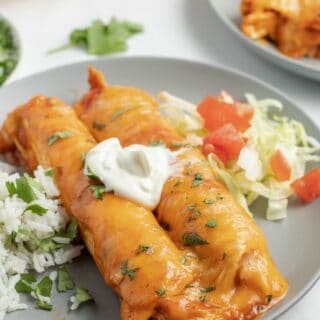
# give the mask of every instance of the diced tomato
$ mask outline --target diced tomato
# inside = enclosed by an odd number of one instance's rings
[[[316,198],[320,197],[320,168],[318,168],[313,170],[308,173],[303,177],[293,182],[291,186],[300,198],[307,202],[311,202],[315,200]]]
[[[210,153],[215,153],[225,164],[229,161],[238,159],[241,150],[245,144],[245,140],[232,124],[227,124],[222,127],[216,130],[211,132],[208,136],[204,138],[203,148],[202,151],[206,156]]]
[[[291,173],[291,169],[286,159],[280,150],[277,150],[271,158],[270,161],[270,165],[273,172],[276,178],[280,181],[285,181],[290,179]]]
[[[247,130],[250,126],[250,122],[252,118],[254,113],[254,109],[250,105],[237,102],[233,103],[226,103],[219,99],[211,96],[207,96],[198,106],[197,109],[203,118],[205,123],[205,128],[209,130],[209,131],[213,131],[227,124],[232,124],[238,131],[243,132]]]

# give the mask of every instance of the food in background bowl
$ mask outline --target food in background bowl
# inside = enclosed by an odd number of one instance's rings
[[[276,0],[272,1],[262,0],[242,0],[241,5],[241,12],[243,17],[241,29],[248,37],[254,40],[262,42],[267,41],[272,41],[282,53],[293,58],[309,57],[320,58],[320,0],[296,0],[288,1]]]

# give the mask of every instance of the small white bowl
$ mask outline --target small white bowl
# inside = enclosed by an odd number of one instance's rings
[[[12,22],[6,17],[1,13],[0,16],[0,20],[5,20],[8,24],[9,25],[12,32],[12,33],[17,50],[17,63],[15,67],[8,76],[4,83],[2,85],[3,86],[8,83],[8,81],[13,75],[13,74],[17,73],[18,68],[20,67],[22,47],[21,44],[22,43],[21,40],[20,36],[16,28]]]

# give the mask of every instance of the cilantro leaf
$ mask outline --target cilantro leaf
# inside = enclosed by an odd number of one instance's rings
[[[155,291],[158,296],[161,297],[165,295],[166,291],[166,289],[162,287],[159,288]]]
[[[76,301],[80,304],[91,301],[95,301],[94,300],[87,289],[83,288],[77,288],[76,290],[75,297]]]
[[[205,225],[205,227],[210,228],[215,228],[217,225],[216,221],[214,219],[210,219],[210,221],[209,219]]]
[[[184,232],[182,239],[183,237],[183,242],[185,246],[186,246],[205,245],[209,243],[198,234],[199,233],[193,232],[186,232],[185,234]]]
[[[129,269],[128,266],[128,261],[126,261],[122,263],[121,267],[120,271],[121,269],[121,274],[124,276],[128,276],[128,278],[132,281],[136,276],[136,274],[140,268]]]
[[[121,109],[112,113],[110,119],[110,121],[114,121],[115,120],[124,113],[128,111],[130,109],[125,108],[127,109]]]
[[[90,185],[89,188],[95,198],[101,200],[103,197],[103,195],[106,191],[106,189],[104,185]]]
[[[45,276],[37,285],[34,291],[37,298],[41,301],[41,297],[46,297],[50,298],[51,296],[52,287],[53,283],[49,276]]]
[[[57,142],[60,138],[61,139],[67,138],[73,136],[73,133],[69,131],[57,131],[50,136],[48,140],[48,145],[50,146]]]
[[[28,206],[25,210],[25,211],[29,210],[34,213],[40,216],[42,216],[49,210],[45,208],[44,208],[41,206],[37,204],[32,204]]]
[[[74,288],[74,283],[67,268],[64,266],[60,267],[59,266],[58,273],[57,284],[57,288],[58,292],[65,292]]]
[[[37,307],[40,309],[48,311],[52,311],[52,305],[46,303],[41,301],[38,301],[37,303]]]
[[[7,181],[6,184],[7,189],[11,198],[14,194],[18,195],[16,196],[21,199],[27,203],[29,203],[34,200],[36,200],[36,197],[26,177],[18,177],[20,178],[16,179],[15,183],[13,182]]]
[[[4,245],[6,249],[15,248],[17,248],[17,244],[16,239],[17,233],[16,231],[12,231],[10,235],[7,238]]]
[[[31,293],[33,290],[32,283],[36,282],[36,278],[32,275],[28,274],[21,274],[20,276],[20,280],[16,283],[15,288],[18,293]]]
[[[77,29],[71,32],[69,39],[69,43],[56,49],[51,50],[47,53],[54,53],[72,47],[80,47],[85,49],[89,54],[98,55],[105,55],[118,52],[122,52],[127,50],[127,40],[134,35],[143,31],[143,27],[140,24],[127,21],[121,21],[113,17],[107,25],[102,20],[94,20],[87,28]]]
[[[49,170],[48,168],[45,172],[45,176],[52,177],[54,176],[54,171],[51,167]]]
[[[62,232],[57,235],[60,237],[65,237],[71,239],[71,241],[75,239],[77,237],[78,231],[78,223],[76,219],[74,218],[72,218],[65,231]]]

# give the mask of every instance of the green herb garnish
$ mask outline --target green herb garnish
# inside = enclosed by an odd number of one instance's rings
[[[84,48],[88,54],[95,55],[106,55],[118,52],[123,52],[127,50],[127,40],[134,35],[143,31],[142,25],[127,21],[121,21],[113,17],[108,24],[104,24],[102,20],[94,20],[89,27],[82,29],[74,29],[69,36],[69,43],[61,47],[48,51],[49,54],[55,53],[72,47],[77,47]]]
[[[7,238],[4,245],[6,249],[15,248],[17,248],[17,244],[16,239],[17,233],[16,231],[12,231],[10,235]]]
[[[38,301],[37,303],[37,307],[40,309],[48,311],[52,311],[52,305],[45,303],[47,302]]]
[[[40,216],[42,216],[49,210],[37,204],[32,204],[28,206],[25,210],[26,211],[28,210]]]
[[[179,142],[176,142],[172,143],[171,147],[174,148],[179,148],[183,146],[183,143]]]
[[[207,296],[205,295],[201,295],[199,298],[200,301],[202,302],[206,302],[207,298]]]
[[[128,261],[126,261],[122,263],[120,270],[121,270],[121,274],[124,276],[128,276],[128,278],[132,281],[136,276],[136,274],[140,268],[136,268],[130,269],[128,267]]]
[[[15,180],[15,182],[7,181],[6,184],[7,189],[11,197],[16,194],[18,198],[19,198],[26,202],[26,203],[30,203],[31,201],[36,200],[36,197],[26,177],[21,177]]]
[[[93,122],[92,127],[97,130],[103,130],[106,126],[107,125],[103,123]]]
[[[187,260],[187,258],[188,257],[185,256],[181,257],[179,261],[182,265],[186,264]]]
[[[122,110],[115,111],[115,112],[111,114],[110,120],[113,121],[114,121],[120,116],[129,110],[130,109],[120,109]]]
[[[159,288],[155,291],[158,296],[161,297],[165,295],[166,291],[166,289],[162,287]]]
[[[79,305],[87,302],[94,301],[94,300],[87,289],[83,288],[77,288],[76,290],[75,297],[76,301],[80,304]]]
[[[165,142],[161,140],[154,140],[150,142],[149,145],[150,146],[165,146]]]
[[[214,219],[210,219],[210,221],[209,219],[205,225],[205,227],[210,228],[215,228],[217,225],[215,220]]]
[[[103,195],[106,191],[106,189],[104,185],[90,185],[89,188],[95,198],[100,200],[103,199]]]
[[[227,258],[227,253],[225,251],[222,256],[222,260],[225,260],[226,256]]]
[[[19,53],[12,30],[10,26],[6,20],[0,17],[0,86],[5,82],[8,77],[12,72],[16,66],[18,61],[18,57]]]
[[[77,237],[78,231],[78,224],[76,219],[74,218],[72,218],[65,231],[62,232],[56,235],[59,237],[63,237],[68,238],[72,241],[73,240]]]
[[[48,168],[45,172],[45,176],[53,177],[54,175],[54,171],[51,167],[49,170]]]
[[[205,199],[202,201],[206,204],[211,204],[215,203],[215,200],[213,199]]]
[[[27,237],[28,237],[29,241],[33,242],[36,246],[40,248],[44,251],[47,252],[51,252],[64,246],[65,245],[57,243],[52,239],[56,236],[54,235],[53,235],[47,238],[43,239],[40,240],[34,233],[29,230],[25,229],[20,229],[19,232]]]
[[[70,137],[74,134],[73,133],[69,131],[57,131],[49,137],[48,141],[48,145],[50,146],[57,142],[60,139],[62,139]]]
[[[18,293],[31,293],[33,290],[32,284],[36,282],[36,278],[32,275],[28,274],[20,274],[20,280],[16,283],[15,288]]]
[[[34,290],[36,296],[41,302],[41,297],[49,297],[51,296],[52,286],[53,283],[49,276],[45,276],[37,285],[35,289]]]
[[[153,253],[153,249],[152,246],[144,244],[140,244],[136,251],[136,253],[137,255],[142,253],[145,252],[148,254],[152,254]]]
[[[206,293],[214,291],[216,288],[213,286],[209,286],[211,287],[200,288],[200,292],[202,293]]]
[[[196,187],[202,184],[203,180],[202,179],[202,174],[198,173],[196,173],[194,177],[194,179],[192,183],[192,187]]]
[[[199,233],[193,232],[187,232],[185,233],[184,233],[182,238],[183,240],[184,245],[187,246],[205,245],[209,243],[198,234]]]
[[[65,266],[61,266],[63,267],[59,267],[58,271],[57,284],[57,288],[58,292],[65,292],[74,288],[74,283],[71,277],[69,272]]]

